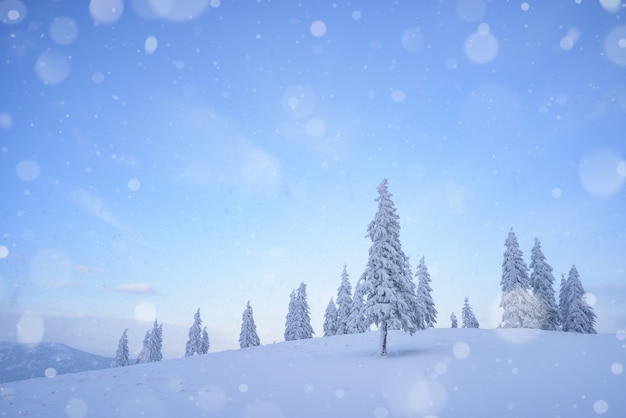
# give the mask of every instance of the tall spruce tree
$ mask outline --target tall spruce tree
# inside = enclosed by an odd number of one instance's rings
[[[540,240],[536,237],[531,253],[531,261],[529,266],[532,271],[530,277],[530,282],[533,294],[540,304],[541,308],[540,328],[544,330],[557,330],[560,322],[558,307],[556,303],[554,287],[553,287],[555,279],[552,273],[553,269],[547,262],[542,250]]]
[[[115,358],[110,367],[123,367],[129,365],[129,354],[128,341],[127,334],[128,328],[124,330],[122,335],[119,340]]]
[[[245,348],[260,345],[260,340],[258,336],[251,306],[249,300],[245,309],[242,315],[242,323],[240,335],[239,340],[240,348]]]
[[[153,328],[150,334],[150,338],[148,348],[148,362],[154,362],[161,361],[163,356],[162,355],[162,324],[158,324],[156,318],[153,324]]]
[[[462,328],[479,328],[479,323],[470,305],[467,297],[465,297],[463,306],[462,311]]]
[[[583,286],[580,280],[579,274],[575,266],[571,267],[565,287],[565,296],[567,300],[567,313],[563,323],[563,331],[582,333],[596,334],[595,326],[596,316],[591,306],[587,303]]]
[[[337,308],[332,297],[329,302],[325,311],[324,320],[323,326],[324,336],[332,336],[337,334]]]
[[[500,306],[504,309],[501,326],[505,328],[538,328],[541,314],[539,304],[533,295],[529,293],[530,285],[530,279],[528,275],[528,268],[523,258],[523,254],[520,248],[513,229],[511,229],[505,242],[506,248],[502,265],[502,276],[501,280],[502,292],[502,296]]]
[[[285,341],[291,341],[297,339],[297,335],[296,326],[297,326],[296,321],[295,315],[296,315],[295,309],[296,299],[296,291],[293,289],[290,295],[290,300],[288,308],[288,312],[286,316],[285,330],[284,335]]]
[[[307,339],[312,338],[314,332],[311,325],[310,314],[310,310],[307,299],[306,284],[302,282],[299,287],[297,293],[295,300],[295,310],[296,332],[296,339]]]
[[[188,334],[188,340],[186,344],[185,357],[192,356],[196,354],[201,354],[202,348],[202,327],[201,329],[202,321],[200,315],[200,310],[199,307],[194,315],[194,323],[190,328]]]
[[[341,276],[341,283],[338,289],[337,298],[336,334],[339,335],[349,333],[348,323],[353,303],[352,290],[347,271],[347,266],[344,264]]]
[[[418,265],[416,273],[417,281],[417,302],[420,309],[423,322],[423,328],[435,327],[436,319],[437,312],[431,295],[432,289],[430,285],[431,279],[425,262],[425,258],[422,257]]]
[[[416,295],[408,258],[402,250],[399,234],[400,230],[399,218],[387,187],[388,182],[385,178],[378,187],[378,209],[373,220],[368,226],[367,235],[372,241],[369,251],[369,255],[363,284],[366,297],[364,309],[364,315],[379,327],[380,335],[379,354],[384,357],[387,353],[387,336],[389,328],[399,328],[412,334],[421,327]]]
[[[561,276],[559,295],[559,311],[561,327],[562,331],[567,331],[567,327],[566,320],[568,312],[567,287],[567,279],[564,273],[562,273]]]

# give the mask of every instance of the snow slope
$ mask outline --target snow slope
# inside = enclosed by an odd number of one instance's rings
[[[626,332],[610,335],[587,335],[533,330],[429,329],[413,336],[394,330],[389,335],[389,357],[377,357],[378,332],[302,340],[114,369],[92,371],[0,384],[0,415],[10,417],[26,416],[31,417],[189,417],[213,416],[226,417],[436,417],[626,417]]]

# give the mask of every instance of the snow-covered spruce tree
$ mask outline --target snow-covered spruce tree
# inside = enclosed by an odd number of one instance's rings
[[[457,318],[454,312],[452,312],[450,317],[451,323],[451,328],[456,328],[458,327],[458,323]]]
[[[369,223],[367,236],[372,240],[363,283],[365,297],[364,316],[377,325],[380,332],[380,347],[379,354],[383,356],[387,355],[387,339],[388,329],[397,327],[412,334],[420,327],[421,323],[415,290],[415,285],[413,281],[408,258],[402,250],[399,236],[400,230],[399,218],[387,187],[388,182],[385,178],[378,187],[378,208],[373,221]]]
[[[538,328],[541,314],[540,310],[540,306],[535,297],[529,292],[530,284],[530,280],[528,274],[528,268],[523,258],[523,254],[520,248],[516,236],[511,228],[505,243],[506,248],[502,265],[502,276],[501,280],[502,294],[500,306],[504,309],[501,326],[505,328]]]
[[[127,334],[128,328],[124,330],[122,335],[119,340],[115,358],[110,367],[123,367],[129,365],[129,354],[128,341]]]
[[[158,324],[157,320],[155,319],[152,330],[150,334],[150,340],[149,338],[147,357],[147,362],[156,362],[162,360],[162,324]]]
[[[558,307],[556,303],[554,287],[554,277],[552,273],[553,269],[547,262],[542,250],[540,240],[536,237],[531,253],[531,261],[529,266],[531,270],[530,282],[533,294],[540,304],[541,309],[540,328],[544,330],[557,330],[560,322]]]
[[[295,300],[295,313],[294,317],[296,325],[295,327],[296,333],[296,339],[305,339],[312,338],[314,332],[311,325],[310,316],[310,309],[307,301],[306,284],[302,282],[299,287],[297,293]]]
[[[140,364],[141,363],[145,363],[149,362],[149,349],[150,343],[152,336],[151,330],[148,330],[145,335],[143,340],[142,347],[142,348],[137,357],[136,363]]]
[[[433,327],[436,322],[436,318],[437,312],[431,295],[432,289],[430,285],[431,279],[425,262],[425,258],[422,257],[418,265],[416,273],[417,281],[417,303],[421,310],[422,318],[425,328]]]
[[[286,316],[285,331],[284,335],[285,341],[291,341],[297,339],[297,333],[296,328],[297,326],[295,316],[296,292],[297,291],[293,290],[290,295],[290,300],[288,308],[288,312]]]
[[[559,315],[561,326],[562,331],[568,331],[566,321],[568,311],[567,288],[567,281],[566,276],[562,272],[561,277],[559,295]]]
[[[325,311],[324,320],[323,326],[324,336],[331,336],[336,335],[337,331],[337,308],[332,297],[329,302]]]
[[[596,316],[592,308],[586,301],[585,292],[579,277],[579,274],[575,266],[571,267],[565,287],[565,293],[567,300],[567,315],[563,323],[563,327],[564,331],[591,334],[596,334],[595,326]]]
[[[364,272],[356,284],[353,299],[353,303],[349,319],[348,320],[348,333],[362,333],[368,330],[371,322],[364,314],[364,288],[363,283],[365,279],[365,274]]]
[[[352,294],[352,290],[347,271],[347,266],[344,264],[341,276],[341,283],[338,289],[337,300],[336,334],[339,335],[349,333],[348,323],[353,303]]]
[[[208,353],[210,346],[209,336],[206,327],[203,328],[202,334],[201,347],[200,354],[204,354]]]
[[[202,338],[202,331],[201,327],[202,321],[200,315],[200,311],[199,307],[194,315],[194,323],[190,328],[188,334],[188,340],[186,344],[185,355],[187,357],[192,356],[196,354],[201,354]]]
[[[240,348],[245,348],[260,345],[260,340],[256,331],[256,327],[251,306],[249,300],[245,309],[242,315],[242,323],[240,335],[239,340]]]
[[[463,306],[462,311],[462,328],[479,328],[479,323],[470,305],[467,297],[465,297]]]

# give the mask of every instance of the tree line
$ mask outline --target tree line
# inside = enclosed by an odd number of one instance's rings
[[[380,333],[379,355],[387,355],[387,330],[402,330],[411,333],[434,326],[437,322],[437,312],[432,296],[431,278],[423,256],[420,260],[415,275],[417,281],[415,285],[409,259],[403,251],[400,239],[400,222],[385,178],[378,187],[378,208],[373,220],[368,224],[366,237],[371,240],[366,268],[356,283],[353,295],[346,264],[344,264],[336,299],[331,298],[324,313],[323,335],[327,336],[366,332],[374,324]],[[576,267],[572,266],[567,277],[562,276],[557,304],[552,270],[543,253],[540,240],[536,238],[530,255],[530,265],[526,264],[515,234],[511,228],[504,244],[505,248],[500,285],[502,292],[500,306],[504,310],[499,328],[531,328],[583,333],[595,333],[596,315],[589,304]],[[313,338],[314,332],[311,323],[305,283],[301,283],[299,287],[291,292],[286,319],[284,337],[286,341]],[[155,319],[153,328],[146,333],[137,363],[161,361],[162,327]],[[206,327],[202,330],[199,308],[189,331],[185,357],[208,353],[209,341]],[[242,316],[242,324],[239,340],[240,348],[261,345],[249,300]],[[113,366],[123,366],[129,363],[127,329],[120,339]],[[462,326],[466,328],[479,328],[479,323],[466,296],[461,312]],[[457,315],[452,311],[450,318],[452,328],[458,328]]]

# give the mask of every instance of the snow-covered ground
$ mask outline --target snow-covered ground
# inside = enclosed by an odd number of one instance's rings
[[[397,330],[389,334],[389,357],[377,357],[378,332],[288,342],[154,363],[0,384],[0,415],[8,417],[148,417],[152,418],[213,416],[226,417],[445,417],[626,417],[626,331],[613,334],[589,335],[531,330],[432,329],[410,336]]]

